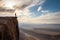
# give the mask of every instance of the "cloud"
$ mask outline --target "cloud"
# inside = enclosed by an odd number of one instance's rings
[[[15,7],[18,8],[22,8],[22,9],[26,7],[31,7],[35,5],[39,5],[43,4],[44,0],[2,0],[2,3],[1,4],[5,3],[4,4],[8,2],[12,2],[15,3]],[[17,2],[18,2],[18,3],[17,4]]]
[[[15,10],[17,11],[13,12],[17,14],[17,17],[26,17],[24,16],[29,17],[30,17],[30,11],[27,9],[23,9],[25,10]]]
[[[50,11],[46,10],[41,10],[40,12],[44,13],[48,13]]]
[[[48,12],[44,14],[39,17],[42,17],[46,19],[53,19],[60,18],[60,12]]]
[[[42,10],[42,9],[41,5],[37,10],[38,12]]]
[[[12,9],[7,9],[0,7],[0,14],[2,12],[6,13],[5,12],[9,13],[13,13],[15,11]]]
[[[40,5],[43,4],[44,0],[3,0],[0,2],[0,7],[3,7],[4,9],[6,3],[8,3],[11,2],[15,4],[14,7],[16,10],[20,10],[22,11],[26,9],[29,11],[29,8],[35,6],[35,5]],[[3,11],[2,9],[1,11]],[[17,3],[17,2],[19,2]],[[15,11],[15,10],[14,10]],[[27,12],[27,11],[26,12]],[[14,13],[15,13],[15,12]]]
[[[0,17],[15,17],[15,15],[13,13],[11,16],[11,13],[7,14],[9,13],[0,13]]]
[[[26,17],[27,16],[19,18],[17,19],[21,22],[19,23],[25,23],[38,24],[60,24],[60,12],[54,12],[56,13],[52,12],[55,14],[50,13],[43,15],[42,15],[39,17],[34,18]]]
[[[41,5],[46,1],[44,0],[33,0],[32,2],[28,7],[28,8],[32,7],[36,5]]]
[[[31,17],[31,13],[29,9],[30,8],[37,5],[42,5],[44,1],[45,0],[20,0],[20,3],[14,7],[18,8],[17,9],[14,13],[17,13],[17,15],[20,15],[21,18],[22,15],[25,16]],[[41,8],[37,9],[40,10],[40,9]],[[18,7],[18,5],[19,5],[19,6]],[[18,13],[18,11],[19,11],[19,12]]]

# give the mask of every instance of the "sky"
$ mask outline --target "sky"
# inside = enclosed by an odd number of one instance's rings
[[[60,0],[0,0],[0,14],[1,12],[0,16],[2,16],[2,14],[6,15],[6,13],[9,17],[10,13],[14,15],[16,12],[18,19],[19,23],[23,23],[34,24],[60,24]],[[9,13],[9,14],[8,15],[8,13]]]

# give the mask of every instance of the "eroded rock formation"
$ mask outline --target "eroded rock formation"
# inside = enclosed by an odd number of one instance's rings
[[[0,17],[0,40],[19,40],[19,31],[18,26],[17,17]]]

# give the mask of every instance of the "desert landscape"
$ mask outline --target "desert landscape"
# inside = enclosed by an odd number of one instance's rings
[[[20,40],[60,40],[60,29],[56,29],[48,28],[33,28],[35,27],[31,28],[26,27],[24,28],[20,28]],[[50,26],[50,25],[49,24],[49,26]]]

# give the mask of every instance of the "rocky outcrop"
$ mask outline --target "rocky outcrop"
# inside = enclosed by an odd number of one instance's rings
[[[18,26],[17,17],[0,17],[0,40],[19,40],[19,31]]]

